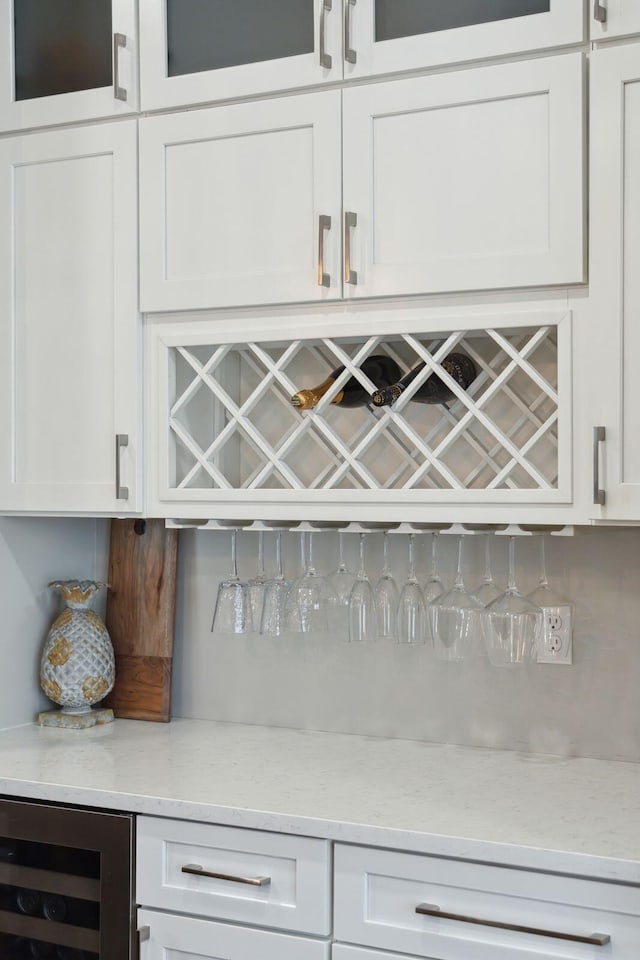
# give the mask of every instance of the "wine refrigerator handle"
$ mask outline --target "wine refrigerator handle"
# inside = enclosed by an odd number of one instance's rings
[[[357,213],[346,210],[345,215],[344,257],[344,274],[345,282],[352,285],[357,285],[358,281],[358,276],[356,271],[351,268],[351,230],[357,226]]]
[[[324,272],[324,241],[325,231],[331,229],[331,216],[320,214],[319,219],[318,244],[318,286],[330,288],[330,275]]]
[[[594,0],[593,16],[594,20],[601,23],[605,23],[607,20],[607,8],[598,0]]]
[[[600,487],[600,443],[606,441],[606,430],[604,426],[597,426],[593,428],[593,501],[594,505],[604,506],[606,502],[606,496],[605,489]]]
[[[125,34],[115,32],[113,35],[113,78],[114,98],[126,102],[127,100],[127,92],[126,88],[120,86],[119,73],[120,57],[119,53],[120,49],[126,48],[127,39]]]
[[[344,35],[344,56],[346,61],[353,64],[357,63],[357,52],[351,45],[351,8],[355,6],[357,0],[348,0],[345,4]]]
[[[332,69],[332,56],[326,52],[326,23],[327,15],[332,9],[332,0],[322,0],[320,16],[319,45],[319,57],[320,65],[326,69]]]
[[[127,434],[116,434],[116,499],[121,500],[129,500],[129,491],[128,487],[121,484],[121,449],[128,446],[129,438]]]

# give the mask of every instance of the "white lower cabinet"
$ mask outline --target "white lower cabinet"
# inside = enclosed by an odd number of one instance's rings
[[[37,133],[0,140],[0,511],[127,513],[140,508],[139,394],[140,328],[137,306],[137,148],[135,120]]]
[[[332,960],[413,960],[406,955],[401,955],[365,949],[339,944],[334,944],[331,953]]]
[[[339,844],[335,846],[334,931],[335,940],[438,960],[514,960],[515,955],[522,960],[593,960],[599,956],[621,960],[637,960],[640,937],[640,888],[561,875],[533,872],[485,864]]]
[[[276,932],[250,928],[141,909],[138,913],[138,928],[140,932],[140,960],[328,960],[330,951],[329,943]]]

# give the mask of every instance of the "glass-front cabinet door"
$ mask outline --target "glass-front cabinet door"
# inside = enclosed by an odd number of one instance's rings
[[[583,0],[344,0],[345,55],[345,77],[403,71],[548,48],[582,42],[585,29]]]
[[[137,108],[137,49],[135,0],[0,0],[0,130],[15,130],[133,113]]]
[[[342,78],[342,0],[142,0],[140,12],[141,46],[142,102],[144,110],[201,102],[211,102],[336,80]]]

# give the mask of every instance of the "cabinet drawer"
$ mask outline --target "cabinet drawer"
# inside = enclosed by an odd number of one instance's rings
[[[335,850],[335,938],[340,940],[442,960],[513,960],[515,950],[523,960],[546,957],[555,960],[593,960],[600,955],[617,960],[636,960],[640,941],[640,888],[594,881],[553,874],[545,874],[475,863],[340,845]],[[415,910],[423,904],[457,918],[419,914]],[[579,941],[597,934],[611,938],[602,946]]]
[[[148,927],[148,938],[141,937],[140,960],[167,960],[171,959],[194,960],[270,960],[329,960],[329,944],[265,930],[257,930],[140,909],[138,915],[138,929]]]
[[[327,841],[191,822],[141,817],[138,821],[137,859],[137,894],[140,905],[246,923],[324,935],[330,933],[330,847]]]

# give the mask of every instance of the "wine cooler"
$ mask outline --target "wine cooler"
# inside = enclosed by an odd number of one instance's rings
[[[26,958],[49,958],[53,960],[130,960],[134,956],[132,874],[133,816],[89,811],[37,803],[0,799],[0,960],[22,960]]]

